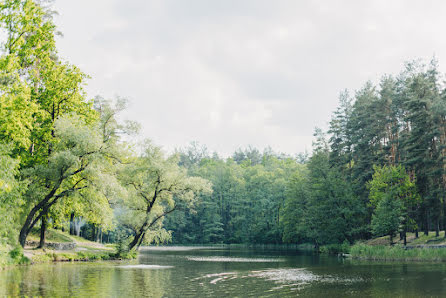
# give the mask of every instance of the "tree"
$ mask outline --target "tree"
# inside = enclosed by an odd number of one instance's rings
[[[204,179],[196,177],[188,177],[185,169],[181,169],[178,165],[178,156],[176,155],[164,158],[163,154],[159,148],[147,142],[143,145],[143,151],[141,156],[137,158],[134,162],[128,165],[121,171],[120,175],[123,182],[128,188],[128,194],[127,198],[123,203],[124,211],[120,218],[123,225],[133,230],[134,236],[128,245],[128,250],[139,247],[145,239],[157,241],[163,241],[169,238],[170,234],[166,230],[162,229],[162,219],[168,214],[173,212],[180,204],[180,202],[190,205],[194,203],[197,194],[201,192],[211,192],[211,185]]]
[[[372,233],[377,236],[389,235],[390,239],[390,244],[393,245],[393,238],[400,229],[403,219],[405,215],[403,206],[401,201],[393,199],[389,195],[380,200],[372,216],[372,223],[371,221]]]
[[[110,169],[110,158],[116,151],[115,144],[109,134],[102,135],[109,123],[100,123],[93,125],[87,125],[77,116],[71,117],[62,117],[56,120],[55,127],[55,137],[57,142],[53,148],[53,152],[50,157],[47,165],[38,164],[31,168],[26,170],[24,174],[29,181],[28,189],[26,193],[27,203],[24,211],[26,218],[20,231],[19,242],[23,247],[30,231],[41,218],[47,216],[52,206],[64,199],[77,197],[90,198],[104,210],[110,208],[108,203],[107,192],[115,192],[110,188],[120,188],[113,174],[113,169]]]
[[[374,169],[373,179],[368,183],[370,203],[374,208],[374,212],[372,224],[372,229],[375,234],[381,234],[385,231],[392,238],[397,229],[401,229],[404,239],[404,243],[406,246],[406,231],[417,228],[414,218],[417,205],[420,201],[415,182],[411,180],[405,169],[401,166],[387,166],[379,167],[375,166]],[[393,208],[396,210],[391,210]]]

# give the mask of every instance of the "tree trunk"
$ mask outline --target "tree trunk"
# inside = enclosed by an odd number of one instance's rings
[[[95,242],[99,242],[100,240],[100,227],[97,227],[96,230],[96,237]]]
[[[406,230],[404,230],[403,235],[404,242],[404,246],[408,245],[407,244],[407,235]]]
[[[143,235],[143,233],[140,229],[140,231],[136,233],[134,238],[130,243],[128,247],[129,251],[133,249],[140,241],[140,239]]]
[[[45,240],[47,225],[47,216],[42,216],[41,220],[40,237],[40,242],[38,248],[44,248],[45,242],[46,238]]]
[[[75,235],[75,224],[74,222],[75,218],[74,213],[73,211],[70,215],[70,230],[69,234],[71,235]]]
[[[31,210],[26,219],[20,231],[19,238],[19,242],[22,247],[24,247],[26,242],[26,239],[29,233],[34,226],[37,221],[38,220],[42,217],[43,213],[43,211],[40,212],[36,219],[34,219],[35,214],[37,213],[41,204],[38,204]]]
[[[96,229],[96,227],[93,223],[92,228],[92,232],[91,239],[89,240],[94,241],[95,241]]]
[[[424,229],[425,227],[424,233],[427,237],[428,236],[430,228],[429,230],[429,219],[428,212],[426,212],[425,226]]]
[[[443,198],[443,228],[445,232],[444,237],[445,239],[446,237],[446,198]]]
[[[25,222],[22,227],[19,234],[19,242],[22,247],[24,247],[26,242],[26,238],[31,230],[37,222],[42,216],[46,215],[51,205],[53,205],[58,200],[54,199],[50,204],[49,201],[54,195],[59,188],[63,180],[59,180],[58,182],[52,189],[45,197],[44,199],[31,209],[26,218]],[[33,217],[37,214],[36,218]]]
[[[415,238],[419,238],[419,233],[418,228],[416,228],[415,233]]]
[[[436,237],[439,237],[440,227],[439,219],[437,216],[436,225]]]

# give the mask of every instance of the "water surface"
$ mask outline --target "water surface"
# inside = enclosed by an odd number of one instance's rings
[[[262,249],[235,249],[204,247],[162,247],[142,249],[138,261],[86,263],[60,263],[15,267],[0,271],[0,296],[89,297],[211,297],[344,297],[348,296],[361,297],[446,297],[446,265],[442,263],[394,263],[357,261],[286,250]]]

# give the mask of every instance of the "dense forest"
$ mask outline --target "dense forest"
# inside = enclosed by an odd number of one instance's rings
[[[356,240],[386,235],[394,236],[399,233],[404,240],[407,232],[424,232],[446,230],[445,174],[446,138],[446,92],[435,59],[430,64],[425,65],[419,61],[407,63],[404,70],[396,76],[384,75],[376,86],[368,82],[352,96],[346,90],[340,94],[339,106],[333,114],[327,133],[317,128],[314,135],[313,151],[310,157],[303,155],[293,158],[266,152],[261,154],[255,149],[235,152],[232,158],[223,160],[203,154],[201,150],[191,148],[181,154],[182,165],[188,168],[189,173],[208,179],[213,183],[213,194],[200,197],[201,205],[195,212],[179,212],[167,220],[166,225],[173,231],[174,241],[181,243],[312,243],[317,246],[327,244],[352,243]]]
[[[254,244],[311,243],[316,246],[328,244],[353,243],[357,240],[385,235],[405,237],[407,232],[424,232],[446,230],[446,159],[446,90],[435,60],[426,65],[418,61],[407,63],[400,75],[385,75],[376,86],[370,81],[352,95],[347,91],[340,93],[339,106],[333,115],[327,132],[316,128],[312,153],[293,156],[275,153],[268,148],[262,152],[255,148],[239,149],[230,157],[222,158],[196,143],[169,156],[149,141],[136,142],[139,124],[129,121],[120,121],[119,114],[127,106],[124,100],[89,99],[84,89],[88,76],[78,68],[58,56],[55,39],[57,32],[49,9],[34,1],[6,0],[0,6],[0,24],[5,34],[1,45],[0,68],[0,245],[12,247],[25,245],[28,235],[37,229],[40,234],[40,247],[44,246],[46,232],[50,227],[98,241],[118,243],[129,250],[150,243],[212,244],[227,243]]]

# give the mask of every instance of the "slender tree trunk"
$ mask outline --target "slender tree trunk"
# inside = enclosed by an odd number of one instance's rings
[[[424,229],[425,227],[424,233],[427,237],[428,236],[430,228],[429,227],[429,218],[427,210],[426,213],[425,225]]]
[[[439,237],[440,227],[439,217],[437,217],[436,224],[436,237]]]
[[[100,240],[100,227],[96,227],[96,237],[95,242],[99,242]]]
[[[443,228],[445,232],[444,237],[445,239],[446,237],[446,199],[444,196],[443,201]]]
[[[46,234],[47,224],[47,216],[42,216],[41,220],[40,237],[40,242],[38,248],[44,248],[45,244],[46,237],[45,239]]]
[[[415,233],[415,238],[419,238],[419,233],[418,228],[416,228]]]
[[[94,224],[92,226],[92,233],[90,241],[91,239],[91,241],[95,241],[96,228]]]
[[[71,235],[75,235],[75,229],[74,222],[75,218],[74,213],[73,211],[70,215],[70,230],[69,234]]]
[[[407,235],[406,230],[404,230],[403,235],[404,242],[404,246],[408,245],[407,244]]]

